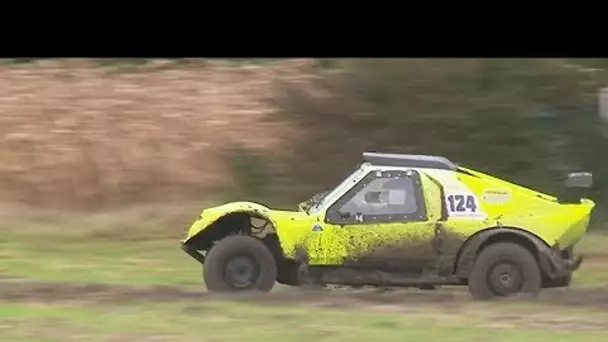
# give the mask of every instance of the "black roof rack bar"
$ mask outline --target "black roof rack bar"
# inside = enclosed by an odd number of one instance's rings
[[[363,152],[363,161],[375,165],[402,167],[425,168],[451,170],[453,171],[457,169],[457,166],[445,157],[424,155],[406,154],[378,153],[379,152]]]

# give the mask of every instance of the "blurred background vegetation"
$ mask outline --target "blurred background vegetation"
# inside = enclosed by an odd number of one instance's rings
[[[22,60],[0,64],[0,129],[5,141],[1,152],[0,178],[3,200],[37,206],[89,210],[130,205],[135,203],[197,200],[216,201],[251,199],[288,209],[315,193],[334,186],[359,163],[363,151],[436,154],[546,192],[558,192],[568,172],[584,170],[594,172],[595,184],[591,197],[599,203],[594,221],[603,220],[608,204],[607,155],[608,133],[598,114],[598,90],[608,86],[608,59],[411,59],[271,60],[105,60]]]
[[[606,341],[608,264],[606,224],[602,224],[608,210],[607,126],[599,121],[597,92],[608,85],[608,61],[587,59],[350,59],[346,60],[308,59],[197,59],[163,60],[141,59],[8,59],[0,60],[0,317],[0,340],[37,341],[136,341],[143,340],[190,341],[211,340],[286,341],[328,341],[361,339],[401,341],[410,336],[435,341],[476,341],[488,337],[526,341]],[[596,231],[576,247],[586,260],[574,276],[573,288],[553,293],[536,302],[470,303],[465,290],[371,292],[366,290],[292,291],[279,287],[271,297],[230,301],[202,295],[200,266],[181,250],[177,243],[203,207],[233,200],[256,200],[276,207],[295,208],[298,202],[335,185],[360,162],[362,151],[443,154],[452,160],[546,192],[558,192],[568,171],[594,171],[596,185],[590,196],[598,203],[592,226]],[[269,324],[278,317],[294,324]]]

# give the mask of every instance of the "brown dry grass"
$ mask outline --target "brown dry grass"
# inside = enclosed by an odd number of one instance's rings
[[[308,60],[286,60],[262,66],[250,65],[231,65],[218,61],[187,66],[160,60],[127,72],[101,66],[92,60],[43,60],[32,64],[0,64],[0,200],[4,202],[20,201],[30,204],[94,208],[145,200],[198,198],[213,195],[230,185],[230,173],[222,154],[233,145],[259,151],[270,151],[278,148],[289,149],[289,144],[297,135],[297,130],[275,115],[276,110],[267,100],[273,96],[273,79],[304,81],[308,76],[299,68],[308,64]]]

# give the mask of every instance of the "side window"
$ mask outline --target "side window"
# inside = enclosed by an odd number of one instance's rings
[[[408,178],[376,178],[359,191],[343,205],[339,209],[340,212],[348,212],[353,214],[360,213],[364,215],[411,214],[416,212],[418,207],[414,193],[414,185],[412,180]]]
[[[417,172],[391,171],[374,171],[369,174],[329,208],[327,215],[328,222],[339,223],[401,222],[426,220],[426,212],[420,180],[420,176]]]

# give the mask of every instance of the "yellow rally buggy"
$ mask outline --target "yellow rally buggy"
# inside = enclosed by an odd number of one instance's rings
[[[205,209],[190,227],[187,238],[182,241],[182,249],[202,264],[204,281],[209,291],[270,291],[276,282],[295,286],[303,284],[334,284],[352,286],[404,286],[431,288],[437,285],[467,285],[473,297],[479,299],[509,296],[520,293],[536,294],[544,288],[569,286],[571,273],[580,266],[582,258],[573,256],[573,248],[585,234],[594,205],[593,201],[584,198],[584,191],[592,185],[592,175],[588,173],[570,173],[560,195],[553,197],[474,170],[456,165],[444,157],[365,152],[361,166],[332,190],[315,196],[300,205],[297,211],[276,210],[251,202],[236,202]]]

